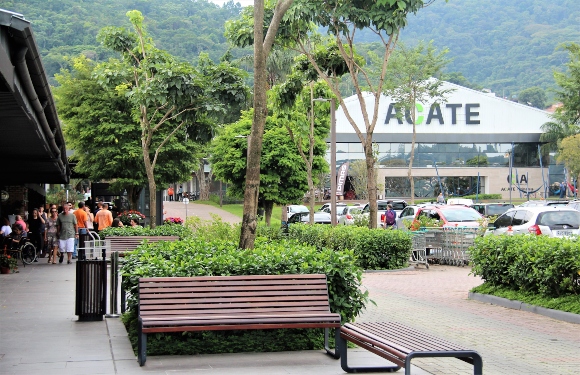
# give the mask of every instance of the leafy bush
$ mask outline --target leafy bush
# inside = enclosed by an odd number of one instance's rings
[[[124,317],[132,343],[136,343],[138,278],[145,277],[282,274],[321,273],[327,275],[331,311],[340,313],[343,322],[352,321],[366,305],[369,293],[361,291],[362,270],[356,266],[354,252],[319,249],[287,239],[273,243],[263,238],[257,238],[254,250],[240,250],[233,241],[215,240],[201,240],[197,238],[183,241],[144,244],[127,256],[121,269],[124,289],[129,292],[128,311]],[[284,335],[276,330],[265,330],[255,334],[250,332],[226,331],[195,333],[157,334],[148,336],[148,354],[186,354],[257,350],[261,351],[319,349],[322,345],[322,330],[285,330]]]
[[[347,226],[336,226],[293,224],[289,227],[289,238],[314,246],[318,249],[330,248],[336,251],[353,250],[357,258],[358,265],[364,269],[374,270],[383,269],[397,269],[406,267],[412,245],[410,233],[403,231],[393,230],[370,229],[365,227]]]
[[[154,228],[132,227],[125,227],[117,228],[109,227],[99,232],[99,237],[104,238],[111,236],[178,236],[181,240],[192,235],[191,230],[181,225],[168,224],[166,225],[161,225]]]
[[[472,273],[480,276],[488,283],[494,286],[501,286],[516,290],[538,293],[554,297],[580,293],[580,243],[577,238],[553,238],[545,236],[516,235],[511,236],[487,236],[476,239],[475,246],[470,249],[471,256],[473,263]]]
[[[225,222],[217,215],[211,214],[213,220],[204,220],[198,217],[189,217],[186,222],[186,227],[192,231],[192,236],[201,240],[207,239],[208,240],[218,239],[223,240],[231,240],[239,237],[241,232],[241,224],[233,224]]]

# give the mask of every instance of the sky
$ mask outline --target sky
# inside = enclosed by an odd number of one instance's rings
[[[249,5],[253,5],[254,1],[255,0],[234,0],[234,3],[240,3],[242,7],[248,6]],[[230,0],[207,0],[220,6],[229,1]]]

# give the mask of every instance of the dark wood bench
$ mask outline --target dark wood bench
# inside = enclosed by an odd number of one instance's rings
[[[164,241],[175,241],[179,240],[179,236],[111,236],[105,238],[105,245],[107,252],[107,259],[112,252],[119,252],[119,255],[121,255],[125,252],[135,250],[143,241],[147,241],[151,243],[155,242]]]
[[[328,328],[340,328],[340,315],[330,312],[326,275],[312,274],[294,275],[213,276],[195,277],[175,277],[143,278],[139,279],[138,361],[141,366],[145,365],[146,357],[147,333],[219,330],[244,330],[294,328],[325,328],[325,351],[336,358],[336,354],[328,348]]]
[[[404,366],[406,375],[411,374],[411,359],[419,357],[454,357],[474,365],[474,375],[482,375],[482,357],[475,351],[465,349],[446,341],[394,322],[370,322],[364,323],[345,324],[341,329],[337,344],[338,352],[340,356],[342,369],[348,373],[371,372],[394,372]],[[347,340],[382,357],[395,364],[391,366],[377,367],[363,367],[353,368],[348,366],[347,359]]]

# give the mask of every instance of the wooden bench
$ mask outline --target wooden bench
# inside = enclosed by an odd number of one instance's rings
[[[340,336],[337,340],[337,347],[341,360],[341,368],[348,373],[371,372],[394,372],[404,366],[406,375],[411,374],[411,359],[419,357],[454,357],[474,365],[474,375],[482,375],[482,357],[475,351],[465,349],[446,341],[394,322],[370,322],[366,323],[345,324],[340,330]],[[353,368],[348,366],[347,359],[347,340],[396,364],[392,366],[376,367],[363,367]]]
[[[175,241],[179,240],[179,236],[111,236],[105,238],[105,245],[107,252],[107,257],[109,257],[112,252],[119,252],[119,255],[121,255],[125,252],[134,250],[145,240],[151,243],[162,241]]]
[[[326,275],[299,274],[295,275],[212,276],[196,277],[175,277],[139,278],[138,361],[141,366],[145,365],[146,357],[147,333],[219,330],[240,330],[298,328],[325,328],[325,348],[328,355],[337,356],[328,348],[328,328],[340,328],[340,315],[330,312]]]

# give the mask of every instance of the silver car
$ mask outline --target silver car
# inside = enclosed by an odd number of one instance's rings
[[[363,208],[360,206],[346,206],[338,209],[338,225],[353,225],[355,221],[355,217],[364,215],[363,212]]]
[[[546,235],[552,237],[563,237],[580,235],[580,212],[572,209],[559,207],[547,206],[539,207],[533,206],[531,207],[517,207],[509,210],[498,218],[495,222],[489,225],[485,235],[494,235],[509,234],[510,228],[513,234],[525,234]]]

